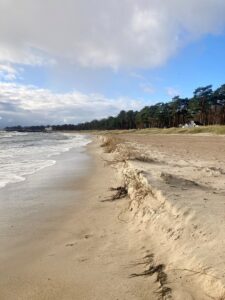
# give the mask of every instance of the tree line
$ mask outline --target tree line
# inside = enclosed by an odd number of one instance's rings
[[[149,106],[146,106],[139,111],[135,111],[131,110],[127,111],[122,110],[118,115],[114,117],[112,116],[98,120],[95,120],[88,122],[81,123],[76,125],[72,124],[56,125],[52,126],[53,130],[110,130],[153,128],[162,128],[177,127],[194,120],[196,124],[203,125],[217,125],[215,124],[225,125],[225,83],[217,89],[213,91],[211,84],[203,87],[198,87],[194,92],[192,98],[182,98],[179,96],[175,96],[171,101],[166,103],[162,102]],[[19,131],[24,130],[31,130],[35,128],[35,131],[42,130],[44,126],[34,126],[32,127],[20,127]],[[18,127],[10,127],[18,131]],[[9,130],[11,128],[5,128]]]
[[[127,111],[122,110],[116,117],[110,117],[99,120],[94,120],[90,122],[81,123],[76,125],[62,125],[68,129],[72,128],[78,130],[102,130],[125,129],[148,128],[152,128],[156,127],[161,128],[177,127],[181,124],[189,123],[192,120],[201,125],[208,125],[225,124],[225,84],[215,90],[212,90],[212,85],[209,85],[195,89],[192,98],[181,98],[180,96],[176,96],[169,102],[165,103],[161,102],[150,106],[146,106],[139,111],[135,111],[131,110]],[[56,129],[60,129],[62,126],[56,126]]]

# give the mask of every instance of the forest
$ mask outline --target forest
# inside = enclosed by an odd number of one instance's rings
[[[163,128],[178,127],[193,121],[199,125],[225,125],[225,84],[213,91],[212,85],[209,85],[195,89],[192,98],[181,98],[180,96],[176,96],[170,101],[166,103],[162,102],[149,106],[146,106],[139,111],[135,111],[131,110],[127,111],[122,110],[118,115],[114,117],[112,116],[98,120],[94,120],[74,125],[72,124],[56,125],[52,126],[53,130],[112,130],[152,128]],[[42,131],[46,126],[39,126],[25,127],[17,126],[15,127],[9,127],[5,130],[30,131]]]

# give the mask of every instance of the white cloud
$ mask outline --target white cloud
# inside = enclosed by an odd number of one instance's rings
[[[58,124],[66,122],[71,123],[76,123],[89,120],[96,118],[102,118],[112,114],[115,115],[122,109],[126,110],[131,109],[135,110],[140,109],[144,104],[140,101],[122,97],[114,99],[107,98],[99,94],[85,94],[75,91],[70,93],[60,94],[54,93],[46,89],[39,89],[33,86],[28,86],[11,83],[0,83],[0,112],[1,116],[5,116],[9,119],[13,119],[13,124],[32,124],[43,123]]]
[[[0,80],[9,81],[15,80],[18,75],[18,70],[17,70],[12,66],[9,64],[0,64]]]
[[[0,60],[14,63],[35,64],[52,63],[65,59],[69,62],[88,67],[110,67],[114,68],[125,67],[153,67],[161,65],[174,54],[186,43],[205,34],[217,34],[223,29],[225,21],[224,15],[225,11],[225,0],[219,0],[137,0],[97,0],[93,1],[87,0],[67,0],[63,1],[55,0],[0,0]]]

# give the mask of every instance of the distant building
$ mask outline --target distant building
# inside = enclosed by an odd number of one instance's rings
[[[50,126],[48,127],[47,127],[43,130],[47,132],[52,132],[53,130],[54,129]]]
[[[189,121],[191,122],[187,123],[184,125],[183,126],[181,125],[182,128],[190,128],[199,127],[198,123],[197,125],[195,121]]]

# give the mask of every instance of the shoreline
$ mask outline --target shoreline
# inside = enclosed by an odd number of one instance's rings
[[[87,148],[93,159],[90,172],[83,177],[83,183],[80,187],[81,191],[77,198],[77,204],[71,206],[63,212],[62,217],[55,215],[49,219],[38,218],[41,228],[37,231],[33,230],[32,226],[24,229],[25,224],[32,224],[33,220],[32,214],[27,215],[22,228],[18,228],[16,232],[20,232],[18,240],[14,241],[12,247],[5,257],[1,264],[0,281],[1,300],[46,299],[94,299],[98,300],[107,297],[107,299],[147,299],[151,293],[153,299],[157,299],[155,291],[158,287],[152,279],[153,290],[149,284],[149,280],[145,280],[144,286],[141,278],[130,279],[129,276],[133,270],[139,270],[133,266],[139,258],[139,251],[145,252],[129,238],[129,226],[116,218],[122,209],[127,206],[123,201],[116,203],[104,202],[105,198],[110,198],[112,194],[109,189],[120,184],[117,177],[110,167],[106,167],[100,153],[102,149],[95,142]],[[58,188],[69,187],[74,191],[70,181],[69,186],[65,182]],[[33,236],[29,236],[28,232],[34,232]],[[48,195],[44,196],[47,201]],[[7,237],[11,239],[12,235]]]
[[[27,177],[25,181],[20,182],[13,184],[8,184],[5,188],[1,189],[1,215],[0,220],[1,224],[0,233],[1,244],[0,249],[0,299],[27,299],[26,291],[30,282],[32,290],[33,287],[32,281],[33,273],[32,271],[27,278],[26,270],[30,265],[37,260],[41,260],[43,255],[49,248],[53,246],[53,241],[58,233],[62,231],[61,226],[66,223],[68,218],[72,218],[74,212],[79,211],[83,204],[80,200],[81,188],[81,182],[90,174],[92,166],[90,159],[86,153],[77,149],[72,149],[57,157],[57,164],[49,168],[45,168]],[[19,290],[24,288],[24,292]]]
[[[225,167],[224,161],[216,162],[213,156],[217,154],[212,152],[206,161],[207,153],[193,161],[188,152],[185,154],[181,151],[186,144],[185,140],[179,139],[181,144],[168,147],[168,143],[166,139],[157,144],[155,140],[139,140],[122,136],[121,144],[115,145],[112,153],[105,153],[105,148],[100,146],[107,137],[99,137],[95,136],[92,143],[87,146],[87,153],[91,158],[89,170],[78,184],[74,185],[74,180],[65,181],[57,188],[71,191],[72,195],[79,185],[80,190],[77,200],[62,213],[62,218],[56,215],[54,220],[42,224],[44,229],[43,234],[38,237],[33,236],[33,243],[18,245],[9,256],[9,260],[2,268],[0,278],[1,299],[6,300],[25,299],[93,300],[106,299],[112,300],[119,299],[123,300],[148,299],[154,300],[165,299],[184,300],[195,299],[199,300],[222,299],[223,293],[223,240],[219,241],[223,236],[222,225],[218,227],[214,224],[216,216],[222,223],[224,202],[220,195],[196,188],[195,182],[200,186],[204,186],[204,179],[211,180],[207,185],[223,192],[223,174],[218,173]],[[116,192],[109,189],[124,187],[128,194],[122,198],[112,201]],[[221,203],[221,207],[213,207],[211,203]],[[208,201],[201,198],[206,191]],[[177,141],[178,137],[166,137]],[[193,196],[194,202],[189,200],[189,195]],[[221,228],[220,232],[215,232],[215,228]],[[212,259],[216,250],[217,258]],[[217,263],[221,264],[220,273]],[[206,259],[201,262],[201,256]]]

